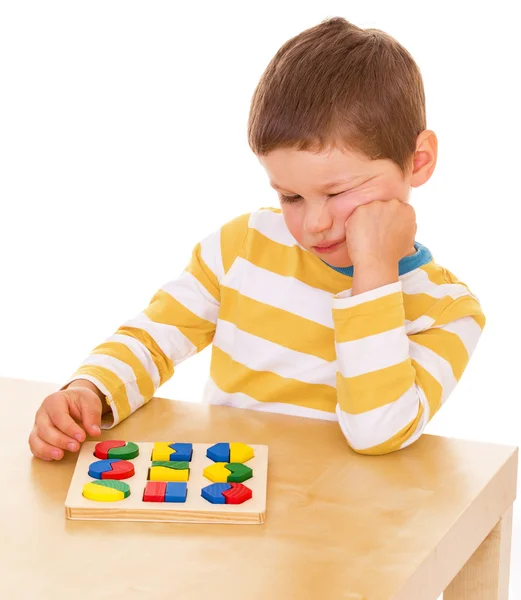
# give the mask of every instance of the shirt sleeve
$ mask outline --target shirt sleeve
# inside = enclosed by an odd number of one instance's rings
[[[485,324],[485,317],[477,299],[469,293],[458,297],[444,296],[436,300],[425,314],[412,322],[406,322],[401,280],[388,285],[353,296],[350,290],[333,296],[333,315],[338,368],[337,375],[337,414],[340,426],[350,446],[359,453],[374,455],[390,453],[410,445],[420,437],[429,421],[444,403],[460,379],[477,344]]]
[[[213,341],[220,305],[220,281],[236,256],[247,229],[248,215],[243,215],[226,224],[205,238],[194,247],[190,260],[180,276],[166,283],[153,295],[147,308],[121,325],[112,335],[94,349],[62,387],[77,379],[87,379],[102,391],[111,410],[103,419],[102,427],[108,430],[137,410],[152,398],[159,386],[171,378],[177,365],[206,347]]]

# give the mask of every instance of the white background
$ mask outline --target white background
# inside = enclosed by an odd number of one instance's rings
[[[196,242],[235,215],[278,203],[264,171],[247,145],[246,128],[250,99],[259,78],[275,51],[289,38],[331,16],[341,15],[361,27],[379,27],[398,39],[413,54],[423,73],[427,99],[428,127],[438,133],[439,163],[431,180],[411,195],[418,219],[418,241],[429,247],[437,260],[470,286],[479,297],[488,318],[485,333],[460,384],[427,429],[428,433],[516,445],[521,441],[519,419],[519,313],[517,240],[519,233],[519,65],[521,54],[513,2],[317,2],[308,8],[301,2],[191,2],[188,7],[175,2],[94,1],[0,2],[0,289],[0,375],[61,383],[90,351],[125,320],[144,308],[157,288],[181,273]],[[163,396],[199,402],[208,371],[210,348],[179,366],[172,380],[159,389]],[[515,511],[511,597],[521,594],[520,515]]]

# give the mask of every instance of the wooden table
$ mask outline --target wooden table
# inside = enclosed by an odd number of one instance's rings
[[[27,441],[37,407],[56,385],[0,378],[2,489],[0,521],[0,597],[9,600],[103,599],[256,600],[316,599],[323,600],[436,600],[445,589],[444,600],[507,600],[513,503],[516,495],[518,448],[425,435],[410,448],[382,457],[361,456],[349,450],[336,423],[235,409],[156,399],[101,439],[115,437],[138,441],[156,441],[174,437],[193,442],[215,442],[227,439],[269,445],[267,519],[264,525],[222,525],[73,521],[65,519],[64,503],[77,455],[67,455],[63,461],[49,463],[32,458]]]

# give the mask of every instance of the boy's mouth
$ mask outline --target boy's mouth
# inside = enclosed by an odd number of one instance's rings
[[[340,245],[344,243],[345,239],[340,241],[329,243],[327,243],[328,245],[313,246],[313,248],[316,252],[323,253],[328,253],[333,251],[337,249]]]

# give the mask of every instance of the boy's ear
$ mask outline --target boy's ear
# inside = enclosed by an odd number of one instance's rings
[[[436,166],[438,149],[438,141],[435,133],[431,130],[424,130],[418,135],[416,146],[416,150],[413,159],[413,163],[409,185],[412,187],[418,187],[427,182],[430,178]]]

